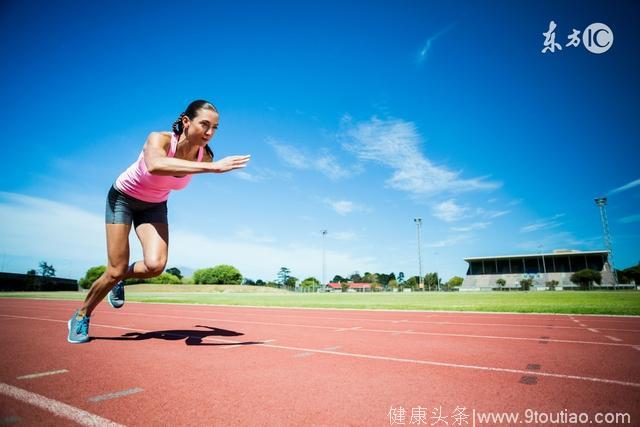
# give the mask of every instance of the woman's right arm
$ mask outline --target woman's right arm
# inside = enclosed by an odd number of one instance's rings
[[[144,159],[148,172],[153,175],[180,175],[206,173],[221,173],[240,168],[244,168],[250,157],[251,156],[233,156],[225,158],[215,162],[202,162],[192,161],[168,157],[167,154],[171,139],[169,135],[159,132],[152,132],[147,139],[144,148]]]

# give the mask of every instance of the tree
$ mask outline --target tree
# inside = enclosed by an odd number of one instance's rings
[[[255,285],[258,286],[265,286],[266,284],[263,280],[259,279],[257,281],[256,279]]]
[[[333,279],[332,278],[332,283],[338,283],[347,282],[347,279],[339,275],[335,275]]]
[[[285,287],[295,287],[295,286],[298,281],[299,280],[295,277],[291,276],[288,276],[284,284]]]
[[[32,276],[33,276],[37,275],[37,271],[35,269],[32,269],[28,270],[26,274]]]
[[[155,277],[145,279],[143,283],[156,284],[181,284],[181,280],[176,276],[169,273],[165,272]]]
[[[526,277],[520,280],[520,285],[522,290],[527,291],[529,290],[531,285],[533,281],[533,279],[529,277]]]
[[[350,287],[348,282],[344,281],[339,283],[341,283],[341,291],[346,293],[349,288]]]
[[[282,286],[286,286],[287,280],[290,276],[290,271],[289,269],[285,267],[281,267],[281,268],[277,274],[277,282],[282,288]]]
[[[504,286],[506,285],[506,280],[502,278],[500,278],[496,280],[496,283],[501,291],[504,290]]]
[[[405,281],[402,287],[405,288],[409,288],[413,290],[417,289],[419,285],[419,277],[417,276],[413,276],[411,277]]]
[[[464,279],[458,276],[454,276],[446,283],[446,287],[448,290],[452,290],[462,285]]]
[[[369,272],[365,272],[363,276],[362,277],[362,283],[372,283],[373,279],[373,275]]]
[[[48,264],[44,261],[40,261],[39,265],[41,276],[46,277],[55,277],[55,268],[51,265]]]
[[[405,277],[404,273],[403,272],[399,272],[397,280],[398,284],[400,284],[404,283]]]
[[[166,270],[166,273],[172,274],[172,275],[177,277],[180,279],[184,278],[183,277],[180,270],[178,268],[174,267],[173,267]]]
[[[218,265],[212,268],[199,269],[194,272],[193,279],[195,284],[221,284],[238,285],[242,283],[242,275],[236,268],[230,265]]]
[[[549,290],[551,291],[555,291],[556,287],[559,283],[557,280],[550,280],[552,281],[547,281],[546,284]]]
[[[78,281],[80,287],[84,289],[89,289],[95,280],[97,280],[106,270],[106,266],[102,265],[100,266],[96,266],[89,268],[85,274],[85,276]]]
[[[431,290],[437,290],[439,287],[440,280],[438,274],[439,273],[434,272],[433,273],[429,273],[425,276],[424,280],[425,288]]]
[[[319,286],[320,284],[319,280],[318,280],[314,277],[308,277],[301,282],[300,286],[305,288],[310,287]]]
[[[243,285],[247,285],[254,286],[255,284],[255,283],[252,279],[246,278],[245,277],[242,283]]]
[[[593,281],[600,285],[602,277],[600,272],[594,270],[588,269],[583,269],[572,274],[570,277],[571,282],[580,285],[581,290],[587,290],[591,288]]]
[[[360,283],[362,282],[362,278],[359,273],[355,272],[357,273],[352,274],[349,279],[353,282],[356,283]]]
[[[393,289],[397,289],[398,287],[398,281],[394,279],[389,281],[387,287]]]

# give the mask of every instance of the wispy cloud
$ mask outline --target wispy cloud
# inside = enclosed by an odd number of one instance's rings
[[[239,179],[250,182],[261,182],[276,178],[287,179],[291,179],[291,173],[287,172],[278,172],[271,169],[263,168],[252,168],[250,173],[245,170],[240,170],[234,171],[233,176]]]
[[[349,177],[362,171],[359,167],[341,165],[336,157],[324,150],[324,152],[314,156],[307,155],[303,151],[294,146],[281,143],[271,137],[266,140],[274,149],[279,158],[289,166],[299,170],[313,170],[321,173],[330,179],[334,181]]]
[[[436,40],[451,30],[455,25],[455,23],[451,23],[441,30],[434,35],[428,38],[418,53],[417,58],[417,62],[420,64],[424,63],[428,58],[430,52]]]
[[[348,231],[333,231],[328,233],[328,237],[335,240],[340,241],[352,241],[356,238],[356,234],[354,232]]]
[[[628,183],[620,187],[614,189],[608,192],[608,195],[613,195],[630,189],[636,187],[640,185],[640,179],[636,180]]]
[[[470,236],[465,234],[460,235],[455,235],[436,242],[426,244],[425,247],[437,248],[444,247],[453,246],[470,238]]]
[[[259,235],[252,229],[248,227],[244,227],[234,232],[234,237],[241,240],[246,241],[258,243],[272,243],[276,241],[275,237],[263,235]]]
[[[451,199],[440,203],[434,206],[433,210],[433,214],[435,217],[447,222],[452,222],[457,221],[465,217],[466,212],[469,210],[468,208],[461,206],[456,203],[454,199]]]
[[[564,214],[557,214],[550,218],[544,219],[531,224],[525,226],[520,229],[520,232],[525,233],[541,230],[550,229],[558,227],[562,225],[562,223],[556,220],[566,215]]]
[[[502,185],[498,182],[488,181],[486,177],[463,179],[460,171],[452,171],[443,166],[438,166],[422,154],[420,150],[421,138],[414,123],[398,119],[390,119],[382,120],[375,117],[366,122],[354,123],[349,116],[345,116],[342,121],[343,131],[339,136],[344,139],[343,147],[357,156],[360,160],[373,161],[388,166],[394,170],[392,177],[385,182],[388,187],[418,195],[433,194],[447,191],[452,192],[460,192],[482,190],[494,190]]]
[[[636,214],[636,215],[627,216],[619,219],[618,222],[623,223],[631,223],[640,221],[640,215]]]
[[[467,226],[457,227],[451,227],[452,232],[453,231],[462,232],[466,232],[479,229],[486,229],[490,224],[491,226],[491,222],[477,222],[471,224]]]
[[[345,200],[338,200],[324,199],[324,203],[333,209],[337,213],[343,216],[353,212],[362,211],[369,211],[366,207],[362,206],[351,201]]]

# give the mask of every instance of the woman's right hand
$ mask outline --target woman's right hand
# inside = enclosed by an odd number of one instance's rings
[[[236,169],[240,169],[245,167],[251,157],[250,155],[246,155],[242,156],[230,156],[214,162],[212,164],[213,168],[213,172],[218,173],[222,173],[230,171]]]

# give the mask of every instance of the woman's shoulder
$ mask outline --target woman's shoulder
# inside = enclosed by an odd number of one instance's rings
[[[155,132],[152,132],[148,135],[146,143],[148,144],[165,147],[169,145],[171,141],[173,134],[172,132],[159,131]]]

